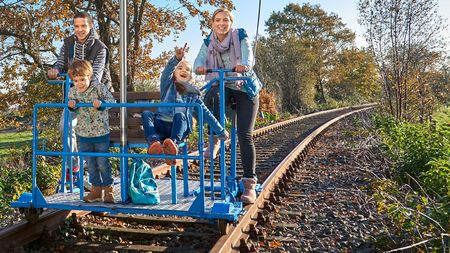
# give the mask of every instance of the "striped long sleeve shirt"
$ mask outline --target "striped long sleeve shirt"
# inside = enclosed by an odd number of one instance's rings
[[[73,56],[66,55],[66,52],[71,50],[66,50],[66,46],[67,47],[71,46],[64,42],[61,48],[60,53],[55,64],[55,68],[56,68],[62,73],[67,71],[65,68],[66,62],[68,66],[75,60],[85,60],[89,54],[90,50],[91,50],[96,38],[98,37],[95,31],[95,29],[91,29],[89,36],[85,42],[83,43],[78,42],[75,34],[75,42],[73,46],[74,48],[73,52],[74,52]],[[107,53],[106,49],[102,48],[98,53],[96,57],[92,63],[93,71],[93,80],[95,79],[99,82],[101,82],[105,67],[106,61]]]

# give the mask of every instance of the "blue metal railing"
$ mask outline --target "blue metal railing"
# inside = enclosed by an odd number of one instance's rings
[[[236,179],[236,133],[235,120],[233,115],[232,126],[230,133],[231,139],[231,152],[230,157],[231,161],[230,166],[230,174],[228,178],[226,178],[225,158],[225,140],[220,140],[220,160],[219,164],[220,168],[220,182],[221,200],[230,200],[226,198],[236,196],[238,189]],[[220,102],[220,117],[219,122],[225,129],[225,81],[244,81],[244,88],[249,89],[247,83],[251,81],[250,77],[225,76],[225,73],[235,72],[235,69],[208,69],[207,72],[210,73],[214,72],[218,73],[218,77],[210,80],[206,85],[201,88],[201,90],[208,90],[217,83],[219,84]],[[210,169],[211,173],[210,178],[210,185],[211,189],[214,189],[214,180],[213,167],[214,161],[213,156],[210,156]],[[210,150],[213,150],[213,145],[212,130],[210,130]],[[214,194],[210,197],[214,200]]]
[[[36,185],[36,155],[54,155],[63,157],[62,182],[63,189],[66,177],[65,160],[72,156],[79,156],[81,157],[90,155],[97,156],[120,157],[121,161],[120,169],[121,179],[121,199],[125,201],[128,197],[128,158],[160,158],[183,159],[183,188],[184,196],[189,195],[189,191],[187,159],[197,159],[200,163],[200,194],[201,202],[204,203],[205,189],[211,188],[211,199],[214,200],[214,191],[220,190],[221,199],[222,200],[233,201],[238,191],[236,179],[236,135],[235,116],[233,115],[231,132],[231,156],[230,173],[228,177],[225,165],[225,144],[224,140],[220,140],[220,187],[214,186],[214,164],[213,157],[210,158],[210,187],[205,187],[204,182],[203,149],[203,114],[200,107],[195,104],[167,103],[152,103],[148,102],[132,103],[119,103],[109,104],[105,103],[101,106],[111,107],[193,107],[198,111],[199,123],[198,156],[191,156],[187,155],[187,146],[184,146],[182,154],[172,156],[166,155],[128,154],[128,147],[121,147],[120,153],[92,153],[68,152],[69,147],[65,141],[62,152],[50,152],[43,150],[39,150],[37,145],[38,133],[36,129],[37,109],[44,107],[60,107],[64,108],[64,125],[68,125],[70,131],[72,126],[68,119],[71,112],[67,111],[68,92],[70,88],[70,80],[66,74],[59,74],[66,80],[48,81],[52,84],[64,84],[64,104],[36,104],[33,114],[33,156],[33,196]],[[244,88],[249,89],[247,83],[252,79],[248,77],[226,76],[226,74],[235,70],[227,69],[210,69],[206,72],[214,72],[218,73],[218,77],[209,81],[201,90],[206,90],[218,83],[220,95],[220,117],[219,122],[225,129],[225,81],[244,81]],[[176,204],[176,176],[175,165],[171,167],[172,181],[172,202]],[[70,191],[73,191],[72,166],[70,166]],[[83,182],[80,182],[80,199],[83,195]],[[67,140],[69,132],[65,130],[63,134],[63,139]],[[91,107],[91,104],[76,104],[80,107]],[[210,148],[213,148],[212,133],[211,128],[210,143]],[[80,162],[80,175],[83,175],[82,159]]]
[[[203,115],[201,106],[195,103],[149,103],[103,103],[102,107],[162,107],[192,107],[197,111],[199,124],[198,129],[199,134],[198,145],[199,155],[193,156],[187,154],[187,147],[183,147],[183,153],[176,155],[162,155],[134,154],[126,153],[123,148],[120,153],[106,153],[84,152],[51,151],[39,150],[37,143],[39,137],[39,133],[37,126],[38,110],[41,108],[67,108],[67,104],[54,104],[50,103],[42,104],[35,104],[33,112],[33,156],[32,161],[33,165],[32,172],[32,195],[36,195],[35,189],[38,187],[36,180],[36,156],[67,156],[67,155],[84,157],[86,156],[118,157],[122,159],[133,158],[158,158],[183,159],[185,164],[187,160],[199,160],[200,166],[200,193],[201,203],[204,203],[205,196],[203,154]],[[121,180],[121,197],[123,202],[126,202],[128,198],[128,161],[125,166],[121,166],[120,170]],[[172,191],[172,203],[176,204],[176,171],[174,165],[171,169]],[[187,166],[184,170],[184,197],[189,195],[187,171]],[[81,180],[79,185],[80,191],[80,199],[82,199],[84,192],[83,180]],[[92,104],[80,103],[76,107],[92,107]],[[63,171],[62,184],[61,184],[64,189],[65,181],[65,174]],[[83,175],[83,167],[81,161],[80,174]],[[72,186],[69,190],[73,191]],[[204,204],[203,205],[204,212]]]
[[[73,118],[72,112],[69,111],[67,107],[64,107],[62,117],[62,128],[64,128],[62,135],[63,152],[68,152],[68,150],[73,150],[72,146],[76,144],[72,143],[73,139],[69,138],[69,134],[72,134],[73,128],[73,122],[72,118]],[[69,173],[70,177],[70,191],[73,191],[73,170],[74,166],[73,161],[73,155],[63,155],[62,158],[62,170],[61,176],[63,184],[64,185],[66,178],[66,174]],[[67,104],[68,100],[68,96],[71,84],[71,81],[67,73],[59,73],[57,77],[62,77],[65,79],[47,80],[48,84],[55,85],[62,85],[63,99],[63,103]],[[64,187],[61,187],[60,192],[64,192]],[[68,126],[68,131],[65,130],[64,126]],[[79,166],[82,166],[81,161]],[[66,167],[68,163],[68,169]],[[69,118],[71,119],[69,122]]]

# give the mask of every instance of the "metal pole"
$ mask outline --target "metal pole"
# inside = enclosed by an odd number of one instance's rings
[[[260,16],[262,0],[259,0],[259,4],[257,18],[257,23],[255,39],[254,47],[253,52],[253,61],[252,66],[256,64],[256,55],[258,39],[259,27],[260,20]]]
[[[120,0],[120,42],[120,103],[127,103],[127,11],[126,0]],[[128,159],[122,156],[121,161],[120,171],[121,177],[121,198],[123,202],[127,200],[128,196],[127,192],[128,186],[128,168]],[[120,127],[121,133],[120,137],[121,147],[121,152],[127,152],[127,132],[126,134],[127,124],[126,120],[127,118],[127,111],[126,107],[120,107]]]

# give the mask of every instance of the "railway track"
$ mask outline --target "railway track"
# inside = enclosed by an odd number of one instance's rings
[[[32,244],[31,248],[36,252],[64,252],[70,249],[73,252],[96,251],[100,252],[111,251],[138,252],[142,251],[161,252],[224,252],[253,251],[252,246],[246,244],[248,237],[257,233],[256,226],[258,219],[263,219],[260,214],[262,209],[270,209],[270,201],[278,201],[276,193],[280,193],[296,172],[294,168],[305,158],[309,149],[316,141],[324,130],[339,120],[354,113],[369,109],[372,105],[364,105],[359,107],[336,109],[303,116],[256,130],[254,134],[257,153],[257,168],[258,180],[262,185],[262,189],[255,204],[246,206],[244,213],[235,224],[181,217],[140,216],[132,215],[110,215],[90,214],[75,212],[59,212],[59,219],[55,219],[54,223],[49,222],[50,218],[38,220],[36,224],[24,223],[20,228],[16,226],[0,233],[0,252],[19,252],[23,250],[22,246],[33,241],[41,234],[40,239]],[[164,176],[169,168],[165,166],[154,167],[154,173],[160,177]],[[242,175],[239,153],[238,151],[237,164],[237,176]],[[195,164],[189,167],[191,177],[197,177]],[[56,229],[58,221],[67,223],[60,229]],[[34,231],[33,235],[27,235],[19,231],[23,230]],[[209,178],[209,172],[204,176]],[[227,164],[230,158],[226,157]]]

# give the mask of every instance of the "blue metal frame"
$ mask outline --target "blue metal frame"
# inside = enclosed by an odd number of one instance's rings
[[[69,139],[69,142],[65,141],[68,139],[69,135],[72,131],[72,120],[70,120],[69,122],[69,117],[72,119],[72,114],[67,107],[64,107],[63,112],[63,125],[68,127],[69,131],[63,131],[63,152],[67,152],[67,150],[72,150],[72,138]],[[72,156],[62,156],[62,163],[61,185],[66,185],[66,172],[67,174],[66,163],[67,159],[69,159],[69,179],[70,177],[69,184],[69,191],[73,192],[73,161]],[[49,80],[47,84],[56,85],[62,85],[63,92],[64,104],[68,104],[68,96],[70,88],[71,81],[67,73],[60,73],[57,77],[64,77],[64,80]],[[66,187],[60,187],[59,191],[62,192],[66,191]],[[81,160],[80,165],[81,167]]]
[[[214,185],[214,178],[213,167],[211,167],[210,186],[206,186],[204,181],[203,122],[203,115],[200,105],[193,103],[105,103],[101,106],[108,107],[192,107],[198,112],[198,130],[199,134],[198,145],[199,154],[189,156],[186,143],[181,143],[182,153],[177,155],[163,155],[133,154],[127,153],[130,147],[147,147],[147,144],[129,144],[124,147],[120,147],[120,153],[69,152],[65,141],[62,152],[51,151],[39,150],[38,144],[39,134],[37,127],[38,109],[43,108],[64,108],[64,124],[69,125],[68,118],[67,96],[65,96],[65,104],[48,103],[36,104],[33,109],[32,172],[32,193],[23,193],[17,201],[11,203],[11,207],[52,208],[70,210],[81,210],[116,213],[173,215],[188,216],[212,219],[224,219],[232,221],[236,221],[243,210],[242,203],[233,201],[239,189],[236,182],[236,130],[234,124],[231,130],[231,160],[230,176],[226,178],[225,157],[225,142],[221,139],[220,148],[221,155],[220,166],[221,175],[220,180],[220,186]],[[84,173],[83,162],[83,156],[97,156],[120,157],[121,204],[129,204],[128,191],[128,158],[160,158],[183,159],[183,197],[195,196],[195,198],[187,211],[134,208],[101,203],[97,205],[73,205],[62,203],[48,203],[38,187],[36,179],[36,156],[62,156],[63,160],[61,177],[60,194],[79,192],[80,201],[84,195],[84,185],[83,177]],[[225,77],[225,72],[232,72],[232,70],[217,69],[209,72],[218,72],[219,77],[212,80],[201,89],[206,89],[216,82],[220,83],[220,124],[225,128],[225,102],[224,97],[226,80],[246,80],[246,77]],[[66,180],[65,158],[69,157],[70,161],[72,156],[80,156],[79,181],[74,190],[72,167],[70,171],[69,189],[66,193]],[[199,160],[200,170],[199,189],[189,189],[188,172],[188,160]],[[171,184],[172,204],[177,204],[177,189],[176,166],[171,166]],[[211,191],[212,208],[205,209],[205,195],[206,191]],[[70,87],[70,81],[66,75],[66,80],[54,82],[53,84],[64,84],[67,95]],[[221,191],[221,200],[214,200],[214,191]],[[92,107],[92,104],[77,104],[78,107]],[[63,138],[67,139],[69,131],[64,131]],[[211,166],[213,166],[213,161],[211,157]]]
[[[238,194],[239,190],[236,179],[236,136],[235,115],[233,114],[231,133],[230,175],[226,178],[225,157],[225,147],[224,140],[220,140],[220,164],[219,162],[220,170],[220,185],[221,199],[228,202],[234,202],[234,197]],[[222,126],[225,127],[225,81],[244,81],[244,85],[252,80],[250,77],[225,76],[225,73],[236,72],[232,69],[208,69],[207,72],[214,72],[218,73],[218,77],[211,80],[204,86],[200,90],[209,90],[213,84],[219,82],[220,102],[220,117],[219,121]],[[213,167],[214,161],[212,157],[210,159],[210,187],[206,189],[217,189],[214,185],[214,180]],[[214,148],[213,147],[212,129],[210,132],[210,149]],[[211,199],[214,200],[214,194],[212,194]],[[245,85],[246,89],[247,85]]]

